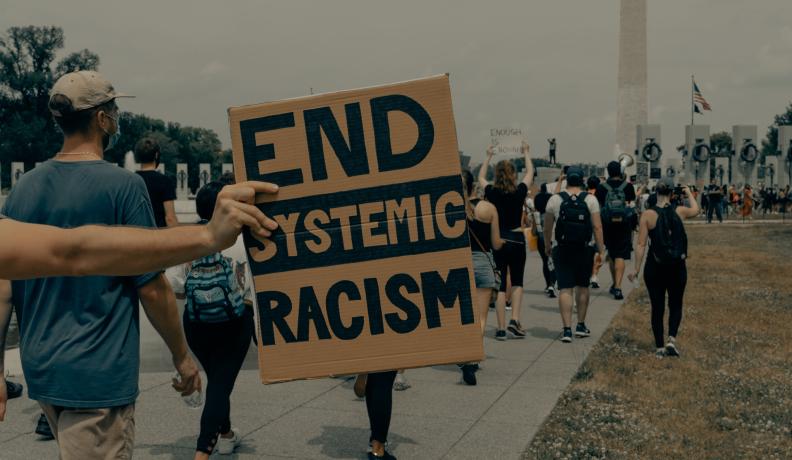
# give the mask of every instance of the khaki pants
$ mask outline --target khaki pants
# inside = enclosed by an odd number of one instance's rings
[[[51,429],[58,443],[61,460],[115,459],[132,459],[135,423],[134,418],[134,404],[123,406],[107,408],[68,408],[39,403],[49,423]]]

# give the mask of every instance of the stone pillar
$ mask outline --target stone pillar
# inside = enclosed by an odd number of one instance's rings
[[[641,148],[635,141],[633,134],[637,125],[644,125],[648,123],[648,115],[647,102],[648,97],[647,44],[647,0],[620,0],[620,21],[619,44],[617,124],[617,148],[614,157],[622,153],[633,154],[637,148]],[[626,172],[627,176],[635,174],[635,165]]]
[[[199,166],[199,189],[204,186],[212,180],[210,164],[202,163]]]
[[[703,162],[699,162],[694,159],[694,148],[700,144],[705,144],[708,148],[710,145],[710,125],[687,125],[685,128],[685,147],[688,153],[685,164],[686,168],[686,174],[691,184],[695,183],[696,187],[700,188],[709,183],[709,160]]]
[[[639,124],[636,128],[636,135],[634,144],[636,152],[622,152],[632,154],[636,163],[634,167],[637,175],[637,162],[645,162],[649,163],[649,178],[653,181],[665,176],[665,170],[664,163],[669,156],[669,153],[662,149],[661,126],[657,124]],[[657,160],[651,161],[644,156],[644,148],[652,143],[653,141],[660,149],[662,153]],[[629,178],[629,167],[627,173]]]
[[[188,182],[189,176],[188,169],[188,165],[185,163],[178,163],[177,166],[176,178],[176,182],[177,198],[180,200],[187,200],[189,193]]]
[[[733,181],[743,185],[750,184],[753,188],[757,188],[757,172],[759,160],[759,143],[757,134],[758,130],[756,125],[735,125],[733,128],[733,147],[734,151],[733,164]],[[755,158],[750,155],[751,149],[755,149]]]
[[[25,172],[24,163],[22,162],[11,162],[11,187],[13,187],[19,179]]]
[[[792,184],[792,125],[778,126],[778,144],[780,156],[778,158],[778,168],[776,173],[777,183],[779,187],[785,187],[788,185]]]

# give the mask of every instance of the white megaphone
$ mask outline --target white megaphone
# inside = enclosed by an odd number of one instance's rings
[[[623,175],[626,169],[634,164],[634,157],[626,153],[621,153],[618,158],[618,161],[621,167],[621,171]]]

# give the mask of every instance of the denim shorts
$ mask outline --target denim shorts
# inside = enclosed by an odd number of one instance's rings
[[[500,285],[499,281],[496,278],[493,267],[494,265],[494,259],[491,253],[486,253],[479,251],[473,251],[472,254],[474,271],[475,287],[481,289],[489,288],[490,289],[498,289]]]

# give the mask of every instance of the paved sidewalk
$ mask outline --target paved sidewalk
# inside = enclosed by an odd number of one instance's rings
[[[561,326],[556,300],[544,296],[538,254],[530,253],[527,265],[522,323],[530,332],[525,340],[494,341],[495,314],[491,311],[485,341],[487,358],[478,374],[478,386],[465,386],[457,366],[441,366],[407,371],[406,376],[412,386],[409,390],[395,393],[389,448],[399,459],[518,459],[619,307],[607,293],[610,277],[605,266],[600,274],[602,289],[594,290],[587,323],[592,331],[592,337],[564,344],[557,340]],[[244,434],[243,444],[232,458],[255,459],[357,459],[364,458],[369,434],[364,402],[357,400],[351,390],[352,382],[344,379],[326,379],[265,386],[258,383],[254,349],[251,350],[232,397],[232,418],[234,426]],[[200,412],[187,408],[169,385],[172,373],[164,347],[141,314],[143,366],[136,416],[136,459],[192,459]],[[0,460],[57,458],[55,442],[40,441],[33,431],[39,412],[36,402],[22,398],[9,401],[7,421],[0,423]],[[628,283],[624,284],[625,295],[633,287]]]

